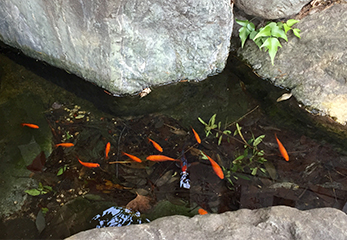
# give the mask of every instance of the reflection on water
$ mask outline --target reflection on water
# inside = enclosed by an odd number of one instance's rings
[[[135,224],[148,223],[151,221],[145,218],[144,221],[141,217],[141,213],[139,212],[134,213],[133,212],[125,208],[117,207],[115,207],[114,206],[104,210],[102,214],[98,214],[92,218],[91,222],[92,224],[96,224],[96,228],[111,227],[115,227],[126,226],[131,224]]]

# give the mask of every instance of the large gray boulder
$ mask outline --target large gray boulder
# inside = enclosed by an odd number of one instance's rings
[[[256,45],[251,41],[247,41],[244,48],[238,50],[239,55],[247,61],[261,77],[268,79],[278,86],[289,89],[298,101],[303,103],[309,111],[330,116],[335,119],[338,123],[347,124],[347,40],[346,42],[347,30],[346,26],[347,18],[347,4],[337,4],[329,6],[323,11],[315,13],[304,18],[297,24],[293,27],[301,29],[301,39],[296,38],[292,33],[289,34],[288,43],[281,41],[283,47],[278,50],[273,67],[268,52],[260,51]]]
[[[139,91],[148,86],[168,83],[182,79],[197,80],[205,79],[209,75],[215,74],[223,70],[228,55],[233,23],[232,7],[229,0],[198,0],[176,1],[153,0],[144,1],[140,0],[119,1],[109,0],[88,1],[32,0],[1,0],[0,5],[0,39],[7,44],[20,49],[27,55],[42,60],[80,76],[105,88],[114,94],[131,93]]]
[[[316,240],[347,239],[347,217],[345,213],[339,210],[331,208],[324,208],[302,211],[293,208],[282,206],[254,210],[243,209],[233,212],[228,212],[221,214],[200,215],[190,218],[183,216],[175,216],[160,218],[148,224],[135,225],[88,230],[69,237],[68,240],[85,239],[83,240],[102,239],[106,240],[117,239],[166,239],[170,240],[177,239],[193,240],[230,239],[236,240],[255,239],[263,240],[266,239],[286,240],[291,239],[312,239]]]
[[[272,19],[285,18],[295,14],[299,13],[302,8],[312,0],[234,0],[236,7],[244,11],[246,14],[259,17],[266,19]]]

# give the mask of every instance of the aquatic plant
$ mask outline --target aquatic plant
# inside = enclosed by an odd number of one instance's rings
[[[257,137],[252,134],[251,138],[247,141],[242,133],[242,128],[237,122],[229,124],[225,124],[225,128],[221,129],[222,123],[220,122],[216,123],[216,114],[214,114],[207,123],[200,118],[197,119],[205,126],[205,130],[206,136],[213,135],[212,131],[216,132],[214,136],[218,139],[218,145],[220,145],[224,136],[229,143],[231,138],[243,144],[244,150],[242,153],[238,152],[234,153],[235,159],[231,161],[229,167],[222,167],[225,177],[229,183],[233,186],[234,185],[233,181],[238,179],[240,177],[249,180],[248,176],[244,174],[240,174],[239,172],[245,173],[247,168],[252,176],[256,175],[259,170],[265,174],[267,169],[263,168],[263,164],[266,160],[264,150],[259,149],[258,145],[262,142],[266,135],[261,135]],[[226,129],[232,127],[230,126],[235,125],[235,130],[233,134],[231,130]],[[238,135],[241,139],[236,138]]]
[[[48,186],[43,186],[41,182],[39,182],[39,184],[37,188],[29,189],[30,190],[25,190],[25,194],[26,193],[32,196],[36,196],[46,194],[49,192],[51,192],[53,190],[52,187]]]
[[[239,36],[241,40],[242,49],[245,43],[248,38],[254,41],[254,42],[260,49],[264,48],[265,51],[269,51],[269,55],[271,59],[272,65],[274,65],[274,59],[279,47],[282,47],[278,39],[281,38],[288,42],[286,33],[291,29],[296,37],[300,38],[300,29],[296,28],[292,28],[293,25],[299,22],[299,20],[289,19],[286,23],[278,22],[277,23],[273,22],[269,22],[263,27],[257,30],[255,29],[255,25],[247,20],[242,20],[234,19],[238,24],[242,26],[239,30]]]

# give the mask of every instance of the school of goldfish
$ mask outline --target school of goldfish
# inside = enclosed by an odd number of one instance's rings
[[[184,150],[182,148],[181,159],[177,159],[173,158],[163,155],[151,155],[146,158],[146,160],[157,162],[169,161],[173,161],[180,162],[181,172],[180,187],[188,189],[190,188],[190,182],[189,175],[187,171],[189,166],[188,162],[184,154]],[[224,179],[224,174],[222,169],[216,161],[215,161],[205,153],[200,150],[202,156],[205,156],[209,160],[213,170],[220,179]],[[275,138],[277,142],[280,154],[287,161],[289,161],[289,157],[288,153],[283,145],[275,133]],[[83,162],[77,157],[78,162],[83,166],[89,168],[100,168],[100,163]],[[135,156],[128,153],[122,152],[122,155],[126,156],[133,161],[140,163],[142,163],[141,159]],[[162,153],[163,149],[159,144],[152,139],[148,138],[148,140],[153,146],[156,150]],[[73,143],[66,142],[64,143],[60,143],[55,145],[55,147],[62,147],[67,148],[75,146]],[[105,159],[109,159],[109,155],[111,148],[110,142],[107,142],[105,149]],[[30,123],[22,123],[21,126],[30,128],[35,129],[39,129],[38,125]],[[192,128],[191,128],[196,141],[199,144],[201,144],[201,139],[197,132]],[[199,210],[199,214],[203,215],[208,213],[207,211],[201,208]]]

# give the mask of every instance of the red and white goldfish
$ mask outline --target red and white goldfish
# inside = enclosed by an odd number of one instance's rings
[[[276,133],[275,136],[275,137],[278,144],[279,150],[283,158],[287,161],[289,161],[289,156],[286,150],[283,145],[277,137]]]
[[[201,140],[197,132],[192,128],[193,133],[196,140],[200,145],[201,141]]]
[[[108,159],[109,158],[109,154],[111,146],[110,142],[109,141],[106,145],[105,150],[105,159]]]
[[[23,123],[21,124],[24,128],[24,126],[35,129],[38,129],[40,127],[38,125],[27,123]]]
[[[180,160],[169,157],[162,155],[151,155],[149,156],[145,159],[152,161],[159,161],[157,162],[166,161],[180,161]]]
[[[82,162],[77,156],[77,158],[80,164],[86,167],[91,168],[96,168],[101,166],[97,163]]]
[[[68,148],[74,146],[74,144],[72,143],[58,143],[60,144],[56,144],[55,147],[59,147],[59,146]]]
[[[123,152],[122,153],[122,154],[127,156],[131,159],[137,162],[141,163],[142,162],[141,159],[133,155]]]
[[[211,158],[203,152],[202,152],[208,159],[211,163],[212,167],[216,174],[219,178],[224,179],[224,174],[220,166]]]
[[[151,139],[149,137],[148,139],[158,151],[163,152],[163,150],[161,146],[157,143]]]

